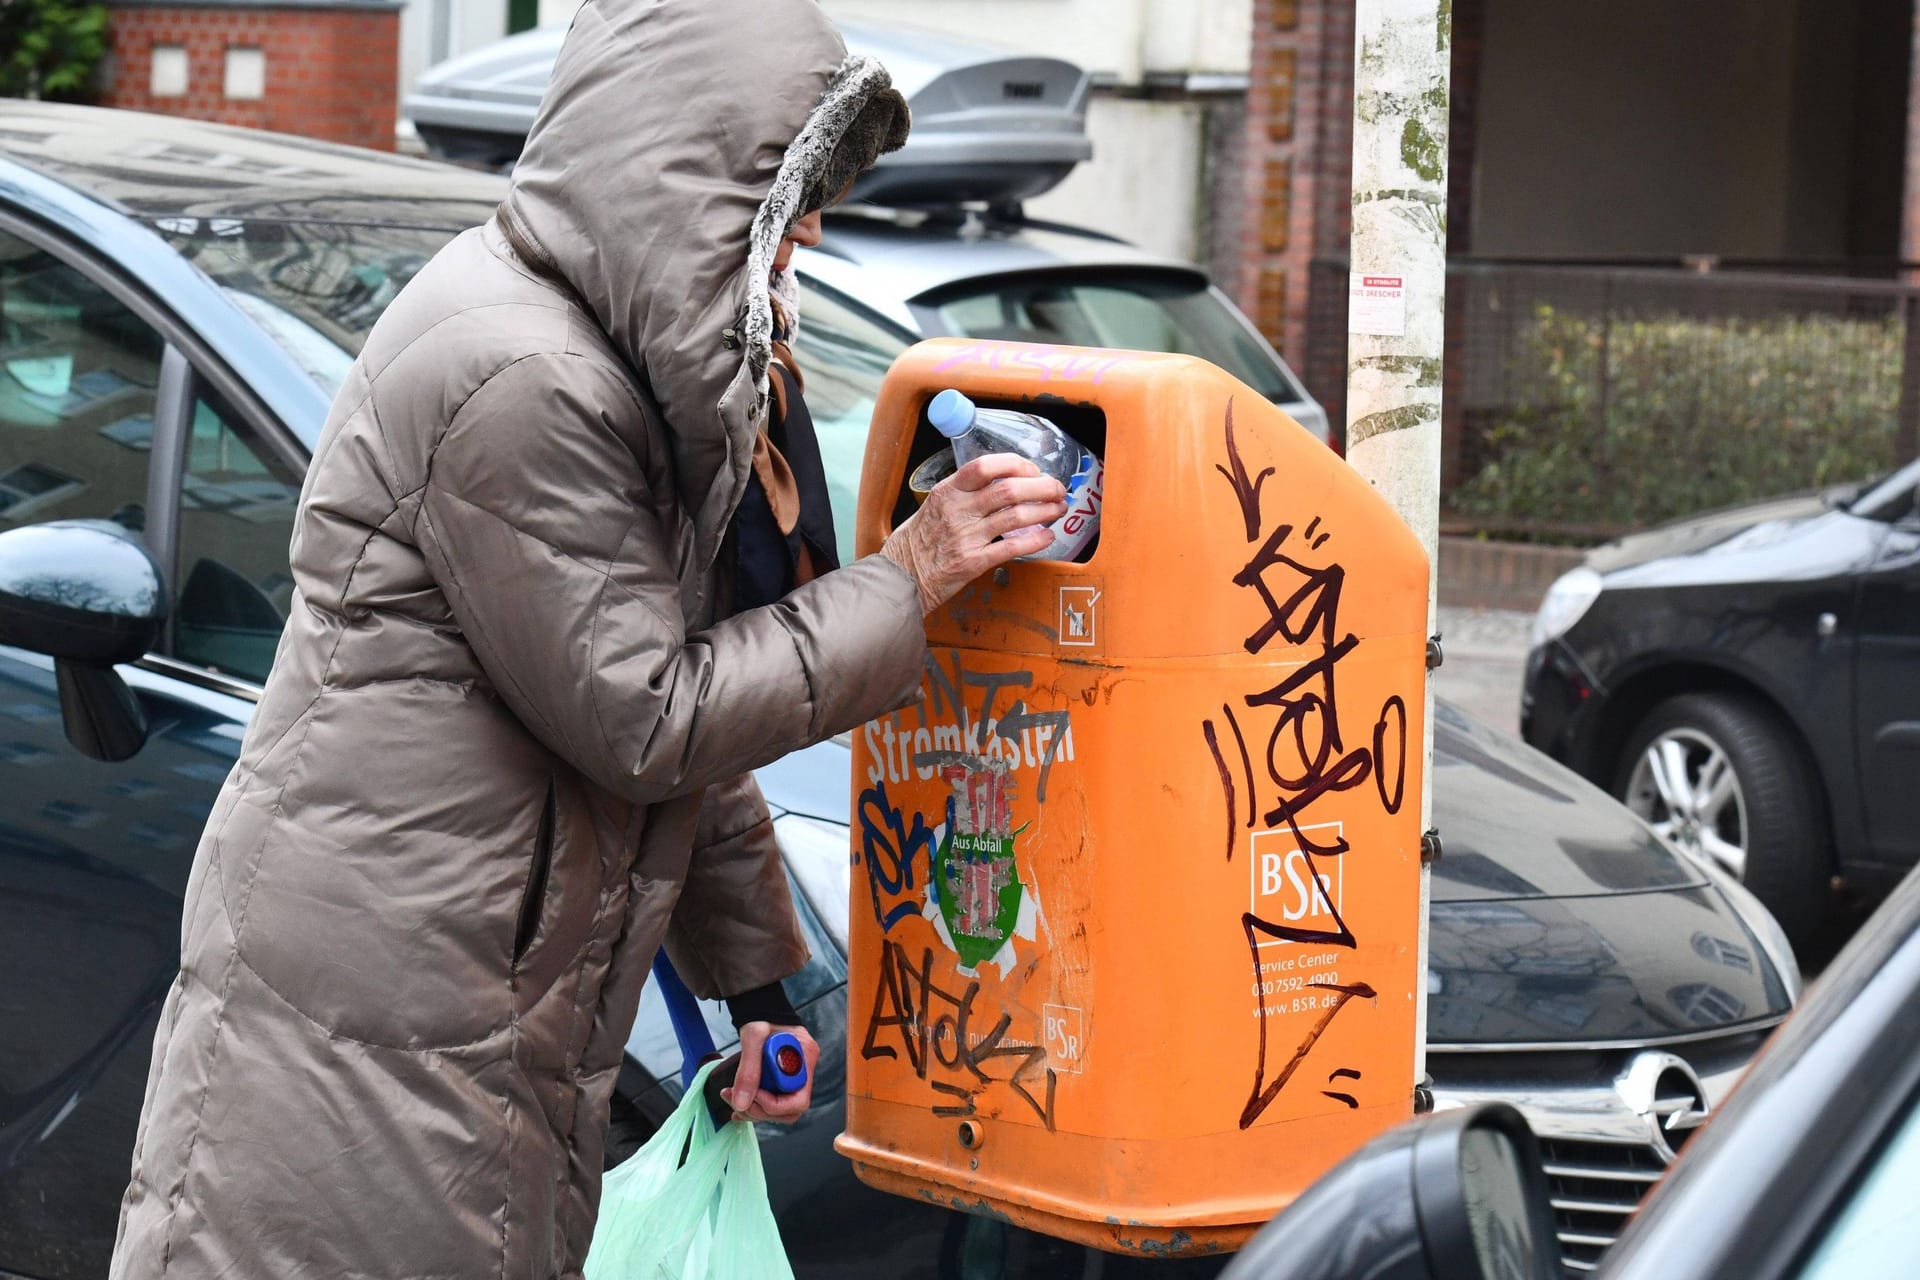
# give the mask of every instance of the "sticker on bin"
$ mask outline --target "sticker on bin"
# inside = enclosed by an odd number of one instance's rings
[[[1254,832],[1250,838],[1251,913],[1266,921],[1295,927],[1334,928],[1343,903],[1345,857],[1311,857],[1289,828]],[[1300,833],[1323,831],[1336,841],[1341,835],[1341,822],[1301,826]],[[1258,945],[1263,948],[1289,944],[1286,938],[1263,938]]]
[[[1097,647],[1099,643],[1098,615],[1096,608],[1102,592],[1100,587],[1092,585],[1061,586],[1059,594],[1058,644],[1070,647]]]
[[[1044,1045],[1050,1066],[1061,1072],[1077,1074],[1082,1070],[1081,1061],[1085,1045],[1084,1014],[1080,1008],[1049,1003],[1043,1006]]]

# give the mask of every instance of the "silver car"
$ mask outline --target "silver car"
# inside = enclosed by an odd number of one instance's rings
[[[854,199],[886,204],[946,207],[971,200],[1005,206],[1050,189],[1093,153],[1084,125],[1090,78],[1082,69],[1061,59],[1015,52],[993,44],[857,22],[839,23],[850,52],[876,58],[888,68],[896,87],[911,101],[913,133],[903,150],[884,157],[855,187]],[[430,68],[403,102],[403,114],[435,155],[450,161],[493,168],[508,168],[520,153],[567,30],[563,23],[513,35]]]

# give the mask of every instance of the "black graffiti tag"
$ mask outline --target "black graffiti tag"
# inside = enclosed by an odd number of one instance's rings
[[[1053,1128],[1057,1072],[1045,1066],[1046,1052],[1042,1046],[1006,1042],[1012,1016],[1004,1011],[984,1034],[973,1030],[980,984],[976,978],[958,996],[933,982],[934,960],[932,948],[924,948],[917,965],[897,942],[885,940],[876,994],[861,1052],[864,1059],[898,1059],[902,1053],[917,1076],[951,1102],[931,1108],[937,1116],[967,1116],[975,1113],[975,1098],[991,1084],[1005,1083],[1051,1132]],[[988,1068],[999,1061],[1012,1064],[1008,1075],[994,1075]]]
[[[1267,1055],[1265,996],[1260,997],[1261,1035],[1252,1087],[1239,1119],[1239,1128],[1249,1128],[1279,1095],[1342,1009],[1354,998],[1374,999],[1377,993],[1365,983],[1346,984],[1315,981],[1306,986],[1338,993],[1331,1004],[1295,1049],[1291,1057],[1269,1082],[1266,1077]],[[1242,919],[1253,955],[1257,989],[1258,965],[1258,935],[1270,927],[1249,912]],[[1359,1078],[1360,1072],[1342,1069],[1332,1074]],[[1357,1106],[1350,1098],[1340,1094],[1341,1100]]]
[[[935,750],[916,753],[911,760],[916,767],[936,769],[955,764],[978,765],[991,737],[1016,745],[1025,733],[1045,731],[1035,795],[1036,802],[1045,802],[1051,770],[1071,724],[1070,710],[1028,711],[1023,700],[1015,698],[997,720],[993,713],[1000,690],[1031,689],[1033,671],[977,672],[966,667],[960,650],[949,650],[950,671],[930,652],[925,661],[930,696],[919,704],[920,726],[927,727],[931,719],[951,714],[963,727],[964,750]],[[981,689],[977,710],[970,708],[962,690]]]
[[[1229,398],[1225,413],[1225,431],[1230,468],[1216,465],[1216,470],[1226,477],[1235,494],[1245,524],[1247,541],[1252,542],[1258,538],[1261,525],[1260,492],[1265,480],[1276,473],[1274,467],[1266,467],[1255,477],[1249,477],[1238,449],[1234,434],[1233,401]]]
[[[1325,796],[1358,788],[1371,778],[1386,812],[1397,813],[1404,798],[1408,724],[1405,703],[1397,694],[1385,700],[1368,740],[1349,749],[1342,735],[1337,678],[1340,664],[1358,648],[1358,636],[1339,627],[1339,611],[1347,573],[1338,560],[1318,555],[1331,538],[1316,516],[1301,530],[1283,521],[1264,533],[1260,490],[1273,468],[1251,474],[1240,452],[1229,403],[1224,429],[1228,465],[1217,468],[1229,483],[1243,517],[1250,554],[1231,581],[1260,600],[1265,618],[1242,642],[1247,653],[1259,654],[1278,641],[1309,654],[1272,686],[1241,696],[1242,711],[1223,703],[1218,726],[1211,716],[1202,722],[1202,735],[1219,776],[1225,807],[1225,850],[1229,861],[1240,829],[1286,830],[1304,859],[1309,883],[1322,883],[1317,860],[1349,856],[1351,847],[1343,831],[1302,821]],[[1341,1010],[1355,997],[1374,998],[1368,984],[1310,983],[1338,994],[1272,1080],[1267,1079],[1267,1008],[1264,993],[1259,995],[1259,1046],[1252,1086],[1240,1117],[1240,1127],[1250,1126],[1273,1102]],[[1333,899],[1322,893],[1318,902],[1331,928],[1267,921],[1251,911],[1241,916],[1258,994],[1261,938],[1352,949],[1359,945]],[[1266,733],[1259,772],[1248,748],[1248,728]],[[1324,1089],[1322,1094],[1349,1107],[1359,1105],[1348,1093]],[[1240,771],[1235,772],[1223,729],[1231,732]],[[1359,1073],[1343,1067],[1328,1077],[1359,1079]],[[1242,817],[1241,783],[1247,799]]]

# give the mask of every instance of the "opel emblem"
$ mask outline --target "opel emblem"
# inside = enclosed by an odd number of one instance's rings
[[[1708,1119],[1711,1104],[1696,1072],[1684,1059],[1669,1053],[1647,1052],[1637,1055],[1616,1082],[1616,1090],[1630,1108],[1647,1122],[1651,1145],[1664,1161],[1671,1162],[1688,1137]]]

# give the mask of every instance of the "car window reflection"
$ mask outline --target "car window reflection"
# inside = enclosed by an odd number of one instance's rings
[[[249,218],[176,216],[158,219],[153,225],[172,247],[210,276],[328,393],[334,393],[382,311],[462,226],[422,227]],[[477,207],[463,211],[477,222],[487,215]]]

